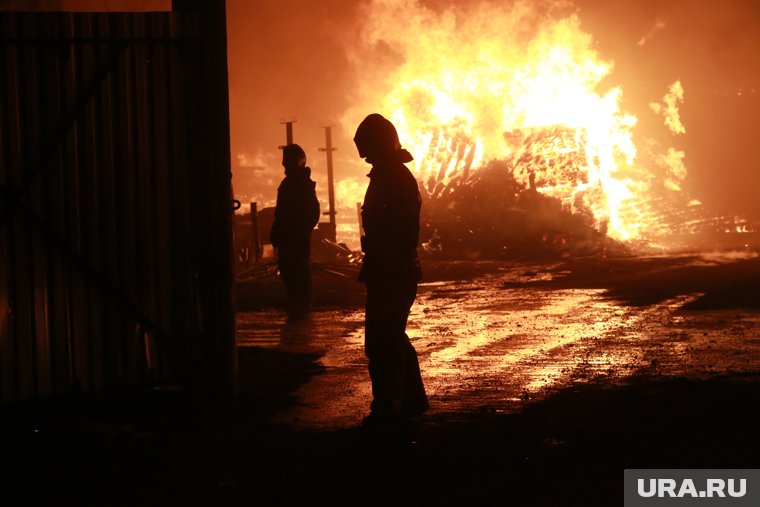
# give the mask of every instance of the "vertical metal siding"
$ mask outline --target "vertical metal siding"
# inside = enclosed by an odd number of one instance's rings
[[[4,402],[58,394],[109,391],[180,379],[195,338],[202,332],[197,273],[199,260],[194,251],[203,239],[193,227],[192,199],[209,199],[193,182],[193,154],[203,148],[187,141],[199,138],[187,129],[193,118],[187,104],[188,63],[178,13],[104,14],[0,14],[0,18],[0,183],[3,192],[0,210],[0,399]]]

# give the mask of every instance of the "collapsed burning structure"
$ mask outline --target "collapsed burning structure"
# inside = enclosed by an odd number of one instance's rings
[[[572,187],[587,183],[578,146],[570,129],[557,126],[530,132],[512,132],[507,136],[522,143],[522,149],[510,158],[489,161],[475,171],[471,167],[473,149],[459,145],[453,165],[462,169],[447,178],[444,170],[429,175],[420,185],[423,196],[422,238],[425,253],[434,256],[468,258],[534,258],[596,254],[621,253],[628,249],[624,244],[607,236],[605,222],[599,222],[580,194],[576,195],[569,206],[560,200],[538,192],[538,188],[561,185]],[[549,157],[539,155],[548,150],[554,153]],[[527,188],[519,180],[529,181]]]

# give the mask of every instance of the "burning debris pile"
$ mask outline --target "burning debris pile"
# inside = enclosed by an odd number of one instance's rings
[[[381,110],[397,127],[402,144],[417,158],[410,166],[419,181],[424,200],[422,239],[426,254],[455,258],[495,258],[603,255],[629,249],[655,251],[694,246],[700,236],[737,235],[736,242],[748,241],[757,226],[737,218],[712,217],[687,191],[687,156],[679,137],[687,134],[679,112],[687,93],[677,76],[661,98],[654,96],[644,110],[638,100],[623,102],[623,88],[612,83],[614,64],[598,52],[592,35],[584,30],[577,12],[553,2],[547,11],[543,2],[469,2],[432,9],[419,0],[372,0],[366,4],[365,23],[352,49],[351,60],[378,64],[363,67],[355,106],[343,118],[348,130],[369,110]],[[639,128],[638,115],[648,115],[649,124],[662,123],[665,128]]]
[[[556,126],[548,128],[513,131],[505,135],[509,144],[520,146],[511,157],[501,160],[493,160],[471,172],[467,154],[475,150],[463,148],[463,143],[449,152],[458,154],[455,160],[442,164],[454,168],[453,172],[441,170],[420,184],[423,196],[422,235],[425,254],[449,258],[550,258],[586,255],[602,255],[626,252],[626,247],[606,235],[606,223],[598,220],[584,200],[593,193],[596,200],[601,190],[588,185],[582,136],[572,129]],[[540,194],[538,188],[555,188],[555,196]],[[557,189],[567,189],[565,200]]]

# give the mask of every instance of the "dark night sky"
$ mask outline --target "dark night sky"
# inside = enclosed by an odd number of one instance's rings
[[[711,211],[732,213],[760,219],[760,201],[755,194],[760,188],[760,173],[756,148],[760,130],[760,58],[755,54],[760,46],[760,2],[749,0],[712,1],[708,0],[576,0],[567,10],[578,12],[583,29],[592,34],[601,57],[616,66],[603,85],[623,87],[623,108],[639,116],[639,130],[656,129],[660,120],[649,112],[648,103],[661,100],[669,84],[680,78],[686,92],[680,113],[687,132],[683,137],[661,140],[685,150],[688,173],[685,188]],[[336,171],[337,178],[353,177],[361,184],[365,168],[359,163],[349,133],[342,128],[339,121],[352,104],[352,94],[362,76],[362,70],[350,64],[347,56],[362,26],[361,11],[367,0],[352,2],[340,0],[311,1],[241,0],[228,2],[232,140],[235,192],[248,198],[273,199],[275,187],[281,176],[277,146],[284,143],[284,128],[279,121],[296,116],[295,140],[306,149],[320,190],[326,191],[324,154],[317,151],[324,141],[321,125],[335,123]],[[450,2],[437,1],[424,4],[438,10],[445,10]],[[250,158],[241,164],[265,167],[258,170],[237,164],[240,153]],[[651,37],[642,45],[636,44],[651,32]],[[470,7],[479,2],[459,2]],[[658,135],[670,136],[664,129]]]

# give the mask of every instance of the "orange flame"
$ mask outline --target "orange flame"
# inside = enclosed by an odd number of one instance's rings
[[[611,74],[612,62],[604,61],[592,46],[592,37],[583,31],[576,15],[559,16],[537,11],[537,3],[518,2],[508,7],[493,3],[480,3],[438,11],[424,7],[414,0],[376,0],[369,5],[356,62],[373,59],[372,69],[362,69],[365,75],[357,107],[346,115],[346,122],[355,125],[366,111],[379,110],[390,117],[397,127],[403,144],[417,159],[413,167],[423,185],[446,184],[453,176],[477,169],[486,159],[507,159],[517,180],[528,187],[532,174],[538,191],[557,198],[574,210],[590,211],[598,227],[617,240],[640,239],[648,227],[647,218],[636,204],[648,193],[653,174],[637,164],[633,130],[638,118],[620,109],[622,90],[617,86],[602,91],[602,81]],[[539,4],[551,9],[554,4]]]

